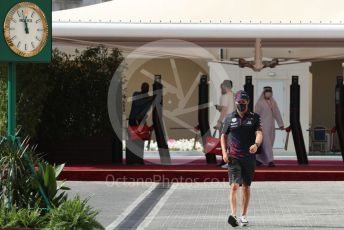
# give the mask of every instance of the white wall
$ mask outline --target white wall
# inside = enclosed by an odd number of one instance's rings
[[[286,106],[285,111],[284,122],[286,127],[289,126],[289,115],[290,93],[291,76],[295,75],[299,76],[300,92],[300,113],[301,115],[300,120],[307,152],[309,152],[309,133],[307,130],[310,126],[311,119],[312,91],[311,93],[312,81],[312,76],[309,70],[311,63],[304,63],[285,65],[278,66],[275,68],[266,68],[259,72],[255,72],[248,68],[241,68],[237,66],[217,63],[209,62],[210,88],[210,100],[216,105],[220,95],[219,84],[225,79],[229,79],[233,81],[233,92],[242,89],[245,82],[245,76],[249,75],[253,77],[253,85],[256,85],[258,80],[265,79],[273,81],[276,79],[283,80],[287,102],[282,104]],[[219,115],[217,111],[212,106],[210,109],[210,128],[215,125]],[[288,150],[286,151],[279,149],[273,150],[276,152],[287,152],[294,153],[295,151],[292,135],[289,136]],[[259,99],[255,96],[254,103]],[[286,136],[284,131],[284,141]],[[257,90],[255,86],[255,95]]]

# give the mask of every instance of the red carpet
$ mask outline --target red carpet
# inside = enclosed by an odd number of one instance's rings
[[[145,162],[146,165],[67,165],[61,175],[60,179],[83,181],[142,181],[150,182],[152,181],[159,182],[165,181],[174,182],[227,182],[229,178],[227,174],[228,170],[214,165],[206,165],[205,159],[194,159],[191,161],[187,159],[173,159],[173,165],[159,165],[155,163],[160,161],[157,159],[150,159]],[[295,160],[275,160],[276,166],[272,168],[264,166],[257,167],[254,180],[257,181],[344,181],[344,166],[343,161],[335,160],[310,160],[308,165],[299,166]]]

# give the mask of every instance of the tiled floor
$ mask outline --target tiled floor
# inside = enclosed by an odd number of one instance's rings
[[[143,183],[123,183],[105,184],[101,182],[69,182],[73,192],[80,192],[83,197],[90,193],[94,194],[90,201],[93,206],[102,210],[98,218],[106,226],[113,223],[108,229],[224,229],[232,228],[226,223],[229,212],[228,191],[229,183],[181,183],[165,184]],[[344,229],[344,182],[253,182],[252,187],[252,194],[248,216],[250,223],[249,229]],[[117,221],[121,212],[127,214]],[[151,207],[147,207],[148,200],[151,199]],[[157,193],[156,199],[149,195]],[[167,190],[162,192],[155,192],[162,189]],[[126,222],[131,225],[126,226]]]

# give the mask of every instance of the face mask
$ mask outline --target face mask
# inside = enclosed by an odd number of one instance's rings
[[[247,106],[247,104],[237,104],[237,108],[239,112],[244,112],[246,110]]]

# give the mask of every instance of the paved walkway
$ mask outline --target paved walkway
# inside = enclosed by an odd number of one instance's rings
[[[97,219],[108,229],[232,229],[226,222],[229,214],[228,193],[228,183],[214,183],[136,183],[116,182],[112,183],[106,182],[67,182],[71,188],[70,197],[78,193],[83,197],[90,197],[90,204],[101,211]],[[254,182],[252,186],[252,196],[248,216],[250,223],[250,229],[344,229],[344,182]]]

